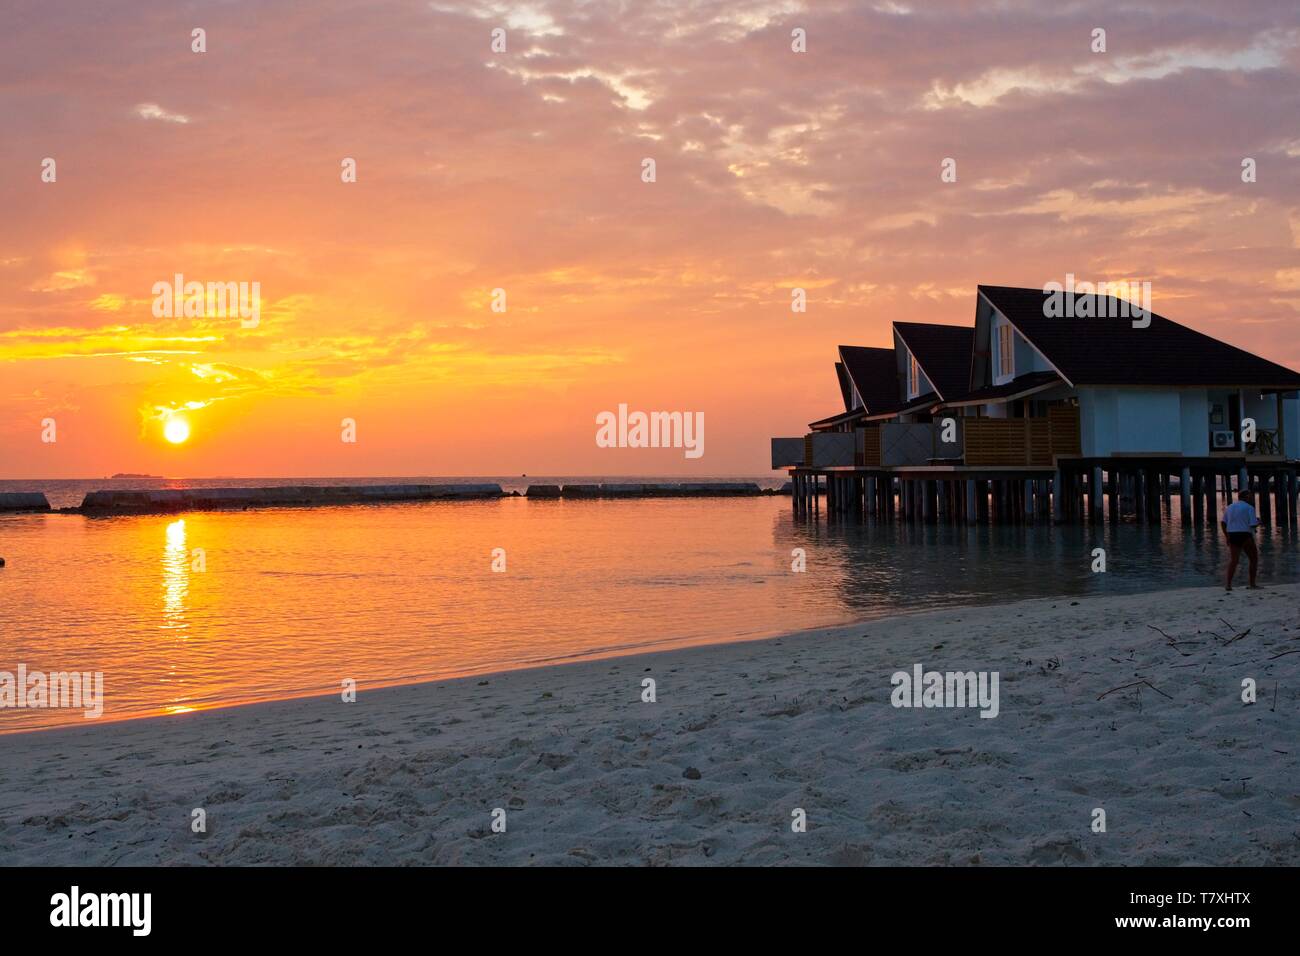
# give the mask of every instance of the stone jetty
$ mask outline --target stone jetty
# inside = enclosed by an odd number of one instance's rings
[[[526,497],[587,499],[604,498],[691,497],[728,497],[755,496],[778,493],[764,491],[754,482],[689,482],[685,483],[613,483],[593,484],[535,485],[528,488]]]
[[[500,485],[483,483],[446,485],[298,486],[248,488],[200,488],[145,490],[101,490],[87,493],[78,511],[87,515],[165,513],[196,510],[221,510],[272,507],[313,506],[421,501],[499,498],[504,495]]]
[[[11,492],[0,493],[0,513],[9,512],[49,512],[51,509],[45,494],[41,493]]]

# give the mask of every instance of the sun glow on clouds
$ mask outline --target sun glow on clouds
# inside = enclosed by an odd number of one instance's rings
[[[240,42],[141,77],[111,69],[114,62],[151,63],[151,18],[101,17],[103,37],[73,69],[46,75],[40,103],[19,101],[15,141],[60,143],[58,183],[8,181],[0,198],[11,225],[0,237],[0,461],[41,472],[18,421],[38,420],[59,402],[83,410],[58,446],[70,475],[160,469],[183,458],[199,474],[346,474],[356,458],[331,457],[341,417],[357,418],[376,474],[604,470],[590,437],[591,412],[630,398],[653,407],[697,407],[730,423],[707,463],[713,473],[763,470],[768,437],[830,413],[838,397],[827,364],[836,344],[888,345],[891,318],[967,323],[976,282],[1039,285],[1066,272],[1150,276],[1172,317],[1288,364],[1300,359],[1300,337],[1276,340],[1300,315],[1293,259],[1300,242],[1300,194],[1289,170],[1300,148],[1282,91],[1297,88],[1296,6],[1275,0],[1239,5],[1230,17],[1195,21],[1153,0],[1127,2],[1103,57],[1088,52],[1088,31],[1066,4],[883,1],[848,4],[678,2],[617,6],[552,2],[394,5],[353,36],[345,0],[318,0],[322,15],[304,23],[279,4],[230,0],[231,23],[255,8],[272,29],[240,32]],[[198,281],[259,281],[265,299],[257,329],[221,318],[153,318],[149,288],[179,271]],[[151,461],[167,418],[183,413],[195,429],[182,454]],[[21,66],[53,54],[2,35],[0,56]],[[790,326],[792,287],[808,290],[810,326]],[[1241,184],[1238,164],[1247,154],[1260,159],[1259,185]],[[956,156],[960,181],[941,186],[937,162]],[[338,182],[340,157],[358,157],[358,183]],[[490,53],[489,29],[508,29],[508,51]],[[793,26],[808,28],[808,53],[789,50]],[[641,158],[657,159],[658,182],[640,182]],[[508,291],[508,312],[491,312],[491,291]],[[529,434],[501,435],[525,411]]]
[[[177,124],[189,124],[190,118],[182,114],[169,112],[155,103],[144,103],[136,106],[135,111],[137,116],[146,120],[159,120],[165,122]]]

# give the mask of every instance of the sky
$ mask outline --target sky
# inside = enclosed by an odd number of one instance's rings
[[[977,283],[1038,287],[1072,273],[1085,280],[1150,281],[1154,311],[1300,370],[1300,8],[1291,0],[1242,3],[684,2],[112,2],[9,1],[0,16],[0,478],[97,477],[120,471],[182,476],[624,474],[725,475],[767,472],[770,435],[803,435],[806,423],[842,409],[833,368],[838,344],[889,346],[892,320],[972,324]],[[704,452],[598,447],[596,416],[619,408],[704,414]],[[233,315],[157,315],[154,287],[180,273],[186,281],[259,284],[257,325]],[[190,425],[189,441],[171,445],[162,430],[176,416]],[[807,290],[806,312],[791,311],[794,288]],[[343,160],[355,160],[356,182],[343,182]],[[942,181],[943,160],[955,160],[956,181]],[[1255,160],[1255,182],[1242,182],[1245,158]]]

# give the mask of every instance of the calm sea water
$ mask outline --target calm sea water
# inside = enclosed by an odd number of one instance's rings
[[[174,516],[88,518],[77,515],[0,515],[0,646],[0,670],[103,671],[106,697],[104,720],[180,712],[220,705],[336,691],[345,677],[367,687],[683,645],[734,641],[928,608],[1207,585],[1216,582],[1225,550],[1217,533],[1178,526],[959,528],[814,523],[792,517],[789,497],[749,499],[660,499],[605,501],[499,500],[197,513]],[[1262,574],[1266,583],[1300,580],[1295,531],[1275,528],[1261,534]],[[0,733],[85,721],[77,710],[0,709]],[[40,488],[65,505],[104,481],[0,483],[0,490]],[[1108,573],[1091,573],[1092,548],[1107,548]],[[793,548],[806,549],[807,573],[791,573]],[[506,549],[506,572],[491,571],[494,548]],[[195,569],[196,549],[202,549],[204,570]]]

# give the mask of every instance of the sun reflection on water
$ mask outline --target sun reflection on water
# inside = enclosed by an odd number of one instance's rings
[[[159,627],[164,630],[186,631],[189,625],[185,619],[186,601],[188,596],[190,567],[186,544],[186,531],[184,519],[180,519],[166,526],[166,544],[162,560],[163,574],[163,622]]]

